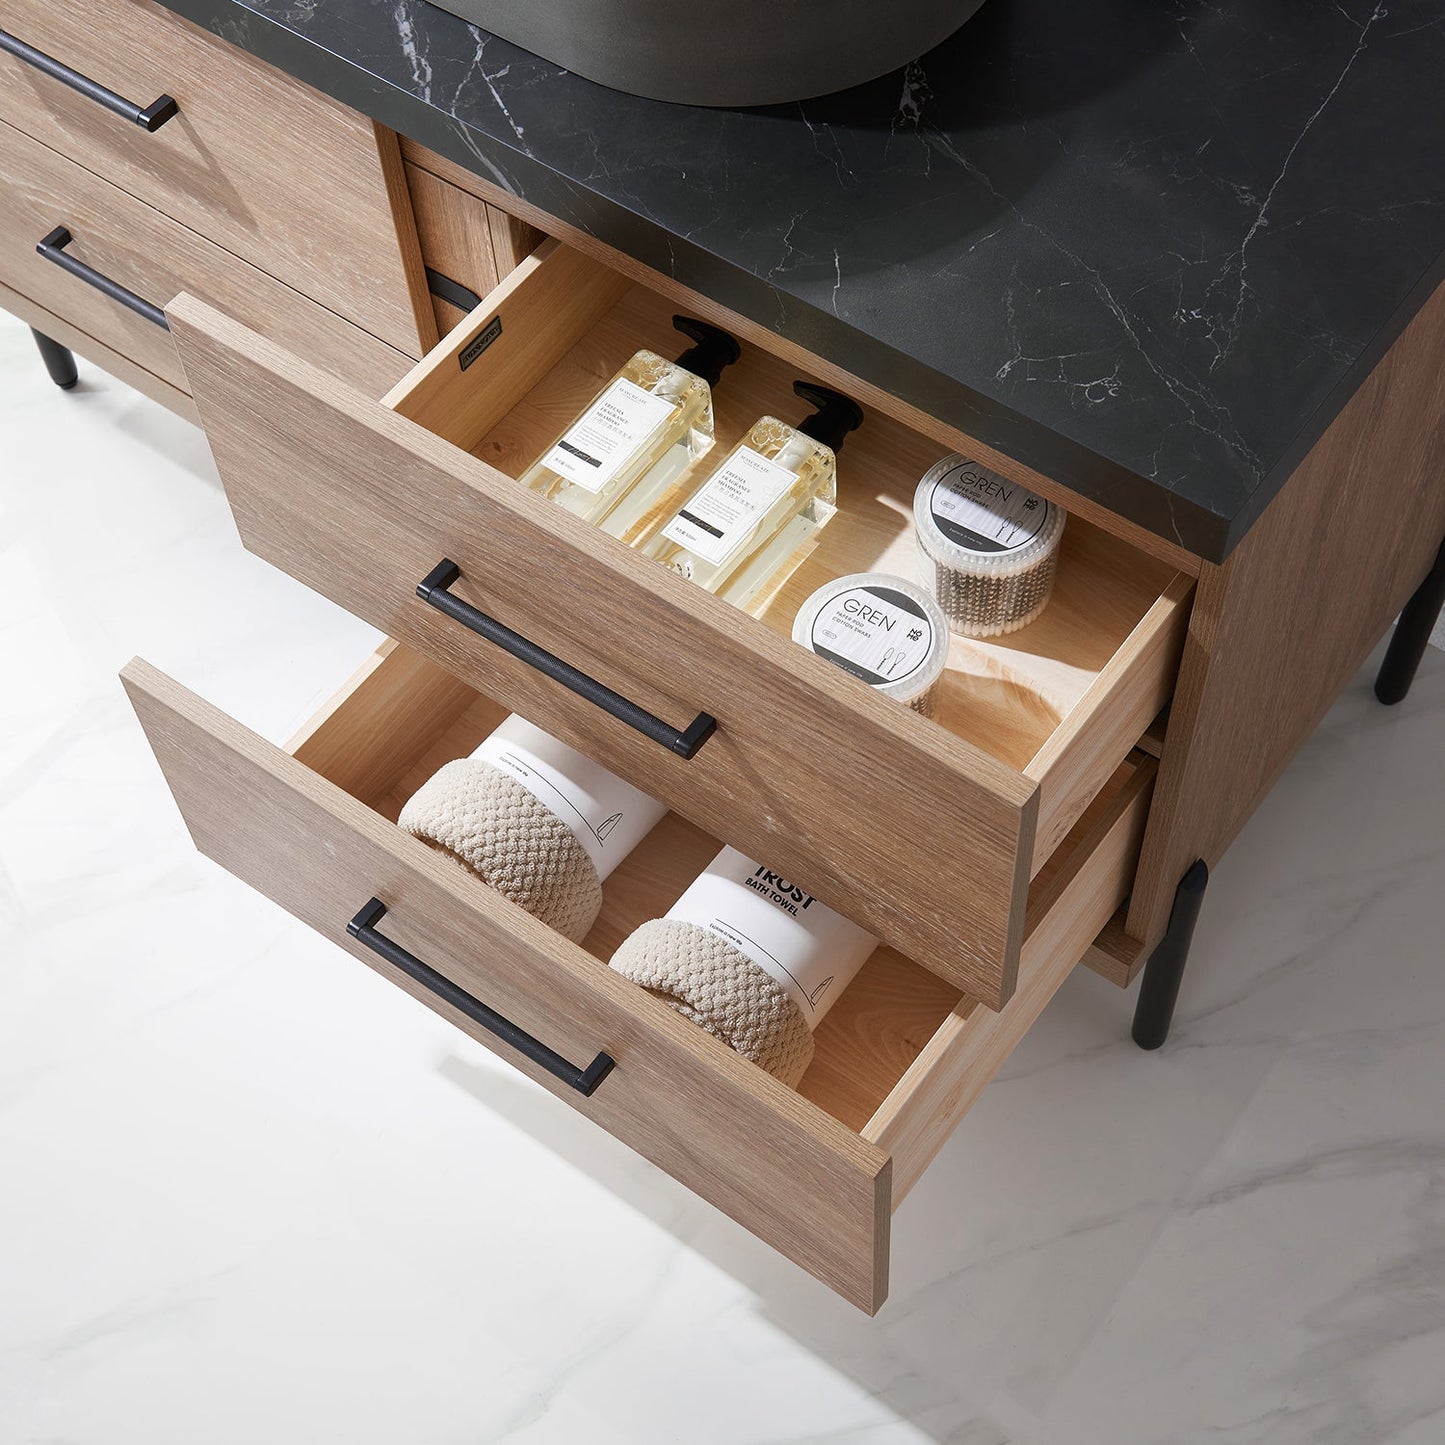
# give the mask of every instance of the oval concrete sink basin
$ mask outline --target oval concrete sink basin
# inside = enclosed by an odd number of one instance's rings
[[[984,0],[727,0],[703,5],[684,0],[432,0],[443,8],[582,76],[613,88],[654,99],[712,106],[736,106],[780,103],[818,96],[870,80],[911,61],[950,35],[980,7]]]

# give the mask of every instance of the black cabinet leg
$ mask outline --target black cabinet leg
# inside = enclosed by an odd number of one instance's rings
[[[72,388],[78,383],[78,372],[73,354],[69,349],[37,330],[31,328],[34,339],[51,380],[59,387],[67,390]]]
[[[1433,629],[1445,603],[1445,543],[1443,543],[1431,570],[1407,603],[1398,620],[1375,684],[1376,697],[1383,705],[1394,705],[1403,700],[1409,691]]]
[[[1208,867],[1202,859],[1192,864],[1178,885],[1166,933],[1149,958],[1142,979],[1132,1027],[1132,1039],[1142,1049],[1152,1051],[1162,1046],[1168,1036],[1184,970],[1209,877]]]

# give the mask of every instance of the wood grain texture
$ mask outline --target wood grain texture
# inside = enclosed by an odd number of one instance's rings
[[[396,819],[405,801],[443,764],[471,753],[501,722],[509,709],[472,689],[431,660],[389,639],[303,729],[286,751],[390,820]],[[878,948],[827,1016],[815,1037],[816,1053],[799,1092],[832,1116],[856,1130],[873,1114],[959,1000],[959,991],[887,947]],[[717,854],[721,842],[673,812],[669,813],[607,880],[602,911],[582,947],[604,963],[641,923],[663,915]]]
[[[91,336],[73,323],[7,286],[0,279],[0,308],[14,315],[95,365],[194,424],[200,425],[200,417],[189,394],[134,362],[129,355],[115,350]],[[87,385],[82,371],[81,386]],[[148,325],[136,317],[137,325]]]
[[[1075,518],[1066,530],[1053,598],[1039,620],[1017,633],[994,639],[952,639],[933,714],[937,724],[1040,782],[1039,825],[1030,868],[1036,873],[1171,694],[1194,581]],[[664,351],[673,313],[665,298],[633,286],[518,399],[518,376],[508,357],[491,346],[466,373],[477,394],[501,390],[505,401],[486,412],[433,402],[434,377],[457,379],[459,369],[431,359],[400,384],[391,399],[440,434],[510,476],[519,476],[612,377],[621,361],[643,347]],[[911,510],[917,480],[937,459],[936,444],[887,418],[871,414],[849,438],[839,462],[838,513],[823,530],[814,553],[781,584],[747,609],[787,639],[801,605],[816,588],[843,574],[874,571],[917,576],[919,567]],[[714,391],[717,453],[724,454],[762,414],[797,415],[793,368],[764,350],[749,348]],[[491,312],[491,305],[448,341],[445,353],[460,355]],[[552,242],[530,263],[540,276],[569,252]]]
[[[1129,933],[1151,945],[1163,934],[1178,880],[1197,857],[1213,866],[1391,623],[1431,564],[1445,528],[1445,297],[1443,287],[1426,303],[1226,562],[1202,570],[1162,756],[1159,784],[1128,920]]]
[[[285,751],[273,747],[140,661],[125,669],[124,681],[199,848],[530,1074],[536,1071],[344,936],[345,919],[373,892],[389,904],[385,932],[570,1058],[604,1047],[619,1067],[589,1102],[544,1075],[538,1080],[866,1310],[876,1309],[886,1290],[891,1182],[910,1187],[1043,1007],[1129,880],[1155,762],[1135,753],[1110,781],[1031,887],[1021,990],[1000,1015],[991,1012],[885,946],[875,952],[817,1030],[815,1058],[796,1095],[603,967],[621,940],[647,919],[661,916],[716,853],[718,841],[676,814],[668,814],[608,880],[602,914],[580,950],[473,881],[393,826],[404,800],[443,763],[468,753],[502,721],[507,709],[424,656],[388,639],[302,729]]]
[[[494,258],[500,278],[504,277],[539,246],[547,237],[543,231],[519,218],[486,204],[486,215],[491,237]]]
[[[197,848],[512,1063],[867,1312],[876,1312],[887,1291],[890,1163],[885,1153],[857,1135],[374,813],[371,809],[138,660],[122,676]],[[373,894],[388,904],[383,932],[568,1058],[585,1061],[601,1048],[616,1060],[616,1069],[588,1100],[520,1057],[346,935],[345,922]]]
[[[1148,954],[1141,940],[1131,937],[1127,931],[1127,906],[1121,906],[1096,937],[1081,961],[1096,973],[1121,987],[1128,987],[1143,969],[1148,960]]]
[[[0,279],[11,288],[36,299],[136,365],[184,392],[190,388],[170,334],[38,255],[35,245],[60,223],[72,232],[71,254],[156,305],[164,306],[179,290],[190,290],[266,335],[305,352],[337,374],[369,387],[387,387],[412,364],[408,357],[163,214],[0,121]]]
[[[1040,825],[1035,847],[1034,869],[1037,873],[1118,765],[1120,739],[1138,739],[1172,695],[1195,582],[1186,574],[1177,574],[1119,650],[1110,658],[1023,772],[1040,783]]]
[[[172,321],[242,537],[248,547],[593,756],[713,834],[769,858],[822,898],[962,989],[996,1008],[1012,993],[1033,842],[1035,787],[1017,771],[871,691],[752,620],[629,551],[445,442],[187,296],[172,306]],[[703,709],[719,719],[719,732],[690,763],[679,759],[421,603],[413,589],[444,555],[463,568],[455,593],[678,726]],[[959,887],[938,888],[938,860],[944,858]]]
[[[584,232],[572,227],[404,136],[401,151],[406,160],[467,191],[494,207],[588,255],[666,299],[669,305],[723,326],[745,343],[771,350],[796,370],[850,393],[869,410],[887,415],[935,443],[938,456],[956,450],[981,462],[1022,485],[1061,504],[1064,508],[1177,570],[1197,575],[1201,561],[1184,549],[1110,512],[1106,507],[1069,489],[1067,477],[1056,478],[1042,474],[851,373],[762,325],[748,319]]]
[[[540,230],[486,203],[471,192],[408,158],[404,164],[426,263],[481,295],[486,295],[546,239]],[[463,318],[464,312],[435,297],[436,315],[443,335]],[[403,153],[416,154],[420,148],[402,140]]]
[[[1140,739],[1138,744],[1139,748],[1156,758],[1161,757],[1167,729],[1168,715],[1167,707],[1157,715]]]
[[[893,1156],[894,1208],[912,1188],[979,1094],[1027,1032],[1127,892],[1143,834],[1156,763],[1138,753],[1116,775],[1079,822],[1070,845],[1040,877],[1030,895],[1028,923],[1017,993],[1002,1011],[990,1012],[963,1000],[861,1132]]]
[[[180,114],[150,135],[7,54],[0,53],[0,117],[414,358],[425,350],[417,328],[417,300],[399,244],[383,150],[393,144],[370,121],[147,0],[94,0],[56,5],[50,0],[8,0],[3,27],[55,58],[143,105],[166,92],[178,101]]]
[[[497,425],[552,367],[558,355],[595,326],[628,288],[625,280],[551,241],[515,269],[488,296],[467,325],[457,327],[383,398],[384,405],[463,449]]]
[[[487,204],[421,168],[407,163],[405,170],[421,253],[426,265],[484,297],[515,267],[499,268],[495,254]],[[444,336],[465,318],[467,312],[434,295],[431,300],[439,333]]]
[[[378,160],[419,348],[423,355],[435,345],[441,334],[432,301],[420,236],[405,164],[401,156],[399,138],[393,131],[373,124]]]
[[[445,762],[470,754],[507,714],[504,705],[469,688],[432,660],[388,640],[320,711],[287,751],[392,821],[407,799]],[[955,1031],[959,1020],[982,1007],[891,948],[879,947],[837,1001],[815,1035],[816,1054],[799,1092],[848,1127],[860,1131],[879,1110],[940,1030]],[[1133,827],[1123,856],[1114,852],[1114,820],[1142,807],[1154,763],[1139,777],[1140,754],[1127,761],[1031,886],[1024,965],[1042,971],[1044,951],[1067,951],[1071,962],[1108,899],[1126,888],[1140,833]],[[582,947],[604,962],[640,923],[664,914],[717,853],[720,841],[670,812],[608,879],[601,914]],[[984,1081],[973,1078],[970,1092],[976,1095]]]

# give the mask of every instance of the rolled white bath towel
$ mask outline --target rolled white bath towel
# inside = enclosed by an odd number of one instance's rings
[[[814,1055],[814,1040],[802,1011],[786,989],[722,935],[689,922],[666,918],[643,923],[619,946],[609,966],[658,997],[739,1053],[792,1087],[796,1088]]]
[[[642,923],[616,950],[610,966],[791,1087],[798,1085],[815,1054],[813,1032],[834,1001],[877,947],[877,940],[789,880],[733,848],[726,847],[671,907],[665,917]]]
[[[399,825],[471,871],[490,887],[575,942],[584,938],[597,918],[603,900],[599,873],[572,830],[510,775],[476,757],[448,762],[405,804],[398,819]]]
[[[523,718],[511,714],[468,757],[447,763],[407,802],[398,819],[400,826],[460,863],[489,886],[577,943],[588,934],[602,906],[602,883],[667,811],[663,805]]]

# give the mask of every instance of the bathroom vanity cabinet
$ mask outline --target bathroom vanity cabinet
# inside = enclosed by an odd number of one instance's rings
[[[708,285],[709,267],[659,269],[620,227],[547,208],[548,186],[506,185],[492,150],[421,91],[305,36],[303,20],[222,1],[88,0],[87,5],[16,0],[4,25],[23,45],[0,50],[0,302],[40,332],[204,425],[244,545],[390,636],[296,739],[267,742],[140,660],[123,680],[198,848],[480,1041],[870,1313],[886,1298],[891,1214],[1067,975],[1080,961],[1127,987],[1168,932],[1178,885],[1198,859],[1212,865],[1426,574],[1444,532],[1445,298],[1424,283],[1398,301],[1390,334],[1354,367],[1239,526],[1162,528],[1147,496],[1116,507],[1100,467],[1067,464],[1078,443],[1009,445],[1010,425],[960,426],[956,395],[882,349],[815,325],[781,292],[773,309]],[[838,512],[806,565],[751,614],[709,596],[511,481],[629,354],[668,335],[676,309],[725,325],[746,348],[715,398],[722,450],[762,412],[786,412],[799,375],[848,391],[868,413],[843,460]],[[861,686],[789,641],[797,605],[826,579],[867,569],[914,573],[910,502],[916,479],[947,451],[961,450],[1070,510],[1054,600],[1038,622],[1009,637],[954,646],[937,716],[929,721]],[[626,933],[667,908],[723,841],[764,857],[881,939],[881,946],[823,1023],[801,1091],[791,1091],[603,966]],[[673,812],[608,882],[602,918],[579,947],[488,890],[395,826],[401,804],[442,762],[467,752],[514,710],[668,803]],[[560,1067],[545,1069],[479,1024],[460,996],[480,1001],[552,1051]],[[590,1089],[586,1065],[604,1054],[615,1066]]]

